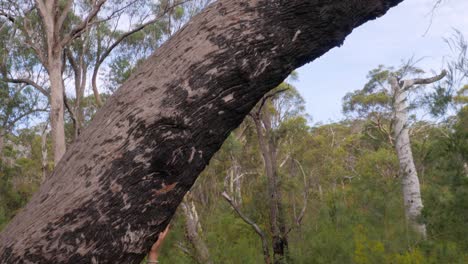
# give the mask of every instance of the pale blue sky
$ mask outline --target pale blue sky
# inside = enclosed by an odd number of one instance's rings
[[[436,0],[408,0],[391,10],[384,16],[374,21],[369,22],[354,31],[346,40],[342,47],[334,49],[315,61],[298,69],[299,80],[295,85],[306,100],[306,111],[312,118],[312,123],[337,121],[343,118],[341,111],[341,100],[346,93],[363,87],[368,71],[382,64],[389,66],[399,66],[402,61],[412,57],[424,59],[416,65],[426,70],[440,70],[444,61],[451,55],[451,51],[443,39],[451,36],[454,32],[454,28],[459,29],[463,34],[468,35],[468,0],[447,0],[435,10],[431,26],[431,10]]]

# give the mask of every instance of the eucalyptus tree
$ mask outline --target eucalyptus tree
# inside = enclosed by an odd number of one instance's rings
[[[47,111],[47,104],[39,93],[31,85],[19,82],[10,83],[5,81],[8,77],[8,72],[20,68],[24,69],[24,74],[32,74],[32,69],[35,64],[35,60],[28,60],[27,50],[26,52],[16,40],[11,38],[11,33],[14,29],[7,24],[2,24],[0,31],[0,119],[0,161],[3,154],[4,141],[7,134],[11,133],[20,123],[28,118],[38,115],[42,111]],[[15,56],[14,60],[9,59],[10,56]],[[0,18],[0,23],[2,22]]]
[[[280,172],[281,167],[289,160],[294,160],[290,153],[285,153],[282,149],[283,142],[289,133],[289,129],[284,127],[288,121],[301,115],[304,108],[304,102],[302,98],[292,86],[287,83],[283,83],[271,92],[264,96],[257,106],[253,109],[249,115],[251,118],[259,147],[259,153],[263,160],[262,170],[266,176],[266,185],[265,187],[268,198],[266,202],[269,212],[269,226],[272,239],[269,244],[264,231],[251,219],[244,213],[240,207],[241,200],[239,191],[234,192],[232,186],[229,193],[225,190],[222,195],[229,203],[243,220],[250,225],[261,238],[265,263],[271,263],[271,258],[269,251],[270,246],[273,250],[273,263],[288,263],[288,235],[292,228],[288,228],[287,215],[284,208],[285,202],[283,195],[283,187],[281,183],[285,181]],[[230,185],[236,184],[240,189],[240,179],[245,174],[239,166],[239,162],[234,158],[232,158],[232,166],[228,171],[227,182]],[[294,222],[300,222],[304,214],[301,212],[299,219]]]
[[[335,46],[341,45],[346,37],[355,27],[384,14],[401,0],[332,1],[320,2],[301,0],[292,1],[218,0],[196,16],[143,63],[98,112],[90,124],[72,145],[52,174],[45,181],[26,207],[18,213],[0,235],[0,263],[32,262],[36,263],[103,262],[138,263],[143,259],[159,233],[164,230],[187,191],[232,130],[238,126],[249,112],[266,93],[278,85],[296,68],[319,57]]]
[[[74,83],[74,96],[70,102],[65,99],[65,105],[69,113],[74,126],[74,139],[80,134],[85,122],[82,101],[86,95],[85,90],[92,90],[94,97],[94,105],[99,108],[103,105],[102,93],[111,93],[128,78],[135,66],[154,51],[167,37],[169,18],[178,21],[191,1],[173,0],[167,0],[156,2],[139,0],[129,4],[119,10],[112,12],[104,10],[98,14],[97,20],[101,22],[91,25],[64,50],[71,77]],[[107,72],[104,78],[99,79],[101,68],[106,68]],[[70,14],[70,20],[80,21],[75,14]]]
[[[51,133],[54,149],[54,160],[57,164],[66,150],[65,124],[64,113],[66,103],[65,96],[66,84],[63,74],[67,66],[66,60],[70,63],[74,77],[76,98],[74,110],[68,107],[76,126],[76,134],[79,134],[82,123],[82,116],[78,108],[85,89],[88,65],[91,60],[90,55],[96,58],[95,68],[96,76],[99,67],[114,48],[127,37],[158,21],[156,17],[147,21],[141,20],[139,25],[115,38],[108,47],[100,43],[96,44],[98,50],[89,55],[90,46],[90,34],[94,32],[93,28],[110,21],[117,21],[124,14],[131,17],[133,11],[141,9],[148,13],[144,17],[152,17],[150,13],[155,2],[148,0],[135,0],[126,2],[113,0],[94,0],[90,1],[78,0],[28,0],[20,2],[10,1],[2,1],[0,5],[0,16],[4,17],[15,28],[13,32],[14,36],[26,44],[29,56],[37,61],[36,71],[40,68],[45,69],[48,88],[37,84],[32,78],[21,76],[21,69],[9,73],[5,81],[13,83],[24,83],[35,87],[50,99],[50,113]],[[159,3],[170,9],[173,1],[167,0]],[[95,94],[99,105],[103,104],[96,89]],[[75,58],[70,54],[72,50],[76,51]],[[93,88],[97,89],[94,76]]]
[[[73,6],[74,1],[42,0],[33,1],[28,0],[19,2],[8,1],[8,2],[3,1],[0,9],[3,16],[8,18],[17,29],[20,37],[31,51],[31,56],[34,56],[46,70],[49,84],[49,90],[41,89],[49,98],[50,102],[50,112],[51,132],[54,148],[54,160],[56,164],[65,153],[66,147],[64,125],[64,95],[65,89],[62,74],[64,68],[63,55],[64,48],[85,31],[90,23],[95,19],[97,14],[106,0],[93,1],[90,9],[84,12],[82,21],[76,25],[70,25],[66,23],[67,18]],[[6,79],[8,82],[13,80]]]
[[[347,94],[344,99],[344,112],[349,114],[356,113],[361,117],[365,116],[384,137],[395,148],[399,161],[406,217],[412,228],[424,238],[426,237],[426,227],[424,223],[421,223],[421,213],[423,206],[419,180],[411,148],[409,114],[411,108],[409,94],[423,88],[423,85],[432,84],[442,79],[446,74],[445,70],[439,75],[429,78],[402,79],[408,75],[421,75],[423,71],[412,66],[408,63],[397,71],[381,66],[377,69],[370,72],[369,77],[369,81],[362,90]]]

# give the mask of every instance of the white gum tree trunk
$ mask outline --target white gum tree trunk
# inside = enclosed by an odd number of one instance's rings
[[[402,81],[393,76],[390,79],[391,88],[394,96],[393,106],[394,112],[394,122],[393,131],[395,146],[400,168],[400,174],[402,178],[402,187],[404,202],[406,219],[412,228],[425,239],[427,235],[425,224],[419,221],[423,207],[420,184],[412,153],[408,123],[408,91],[415,85],[429,84],[438,81],[446,75],[445,71],[439,75],[432,78],[424,79],[415,79]]]

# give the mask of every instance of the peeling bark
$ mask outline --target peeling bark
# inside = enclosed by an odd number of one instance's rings
[[[163,231],[186,193],[230,132],[238,126],[263,95],[283,81],[293,70],[322,55],[330,49],[342,44],[346,36],[356,27],[383,14],[403,0],[314,0],[219,0],[193,19],[138,68],[125,84],[109,99],[90,124],[70,147],[57,166],[28,204],[11,222],[0,235],[0,263],[139,263],[149,250],[159,232]]]

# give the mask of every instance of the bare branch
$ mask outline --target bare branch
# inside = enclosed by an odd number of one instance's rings
[[[284,92],[288,90],[289,90],[289,86],[288,88],[281,89],[265,96],[262,99],[260,103],[259,107],[257,111],[257,115],[259,115],[259,114],[267,100],[274,97],[275,96]]]
[[[430,84],[438,81],[445,77],[447,75],[447,71],[445,70],[443,70],[439,75],[429,78],[420,78],[409,80],[405,80],[404,83],[404,89],[408,89],[415,85],[421,85]]]
[[[46,108],[42,108],[38,109],[30,109],[30,110],[23,113],[14,119],[8,122],[10,124],[7,126],[7,130],[11,129],[12,125],[13,126],[19,121],[27,116],[37,112],[46,112],[50,111]]]
[[[97,76],[99,72],[100,67],[105,60],[116,47],[123,41],[127,38],[134,34],[139,32],[149,26],[155,23],[165,15],[170,11],[170,10],[191,0],[189,0],[174,5],[169,7],[166,7],[163,12],[161,12],[158,16],[151,20],[131,30],[124,33],[111,44],[104,52],[104,53],[99,55],[94,67],[92,78],[93,91],[98,92],[97,83]],[[99,106],[103,103],[97,98],[96,99]]]
[[[292,158],[292,159],[299,167],[302,173],[303,177],[304,185],[303,202],[303,206],[299,215],[295,220],[296,227],[298,227],[300,226],[303,219],[304,218],[307,207],[308,195],[308,189],[307,178],[304,170],[300,162],[296,159]],[[292,231],[294,227],[290,227],[286,233],[286,235]]]
[[[22,78],[14,79],[6,78],[5,81],[10,83],[23,84],[31,85],[44,95],[48,97],[50,96],[49,91],[48,91],[38,84],[32,80],[27,78]]]
[[[188,256],[192,258],[193,260],[198,261],[196,257],[190,252],[190,250],[183,246],[181,242],[176,242],[178,243],[173,244],[178,248],[184,253]]]
[[[246,216],[240,210],[235,204],[230,196],[224,191],[222,195],[225,199],[231,206],[243,221],[250,225],[254,230],[260,237],[262,241],[262,245],[265,259],[266,263],[270,263],[269,258],[269,250],[267,241],[266,236],[265,234],[257,224]]]
[[[62,40],[61,44],[62,46],[66,46],[68,44],[73,40],[81,35],[88,27],[91,21],[96,17],[102,6],[107,0],[100,0],[98,1],[97,1],[88,15],[81,23],[71,30],[71,32],[65,36]]]

